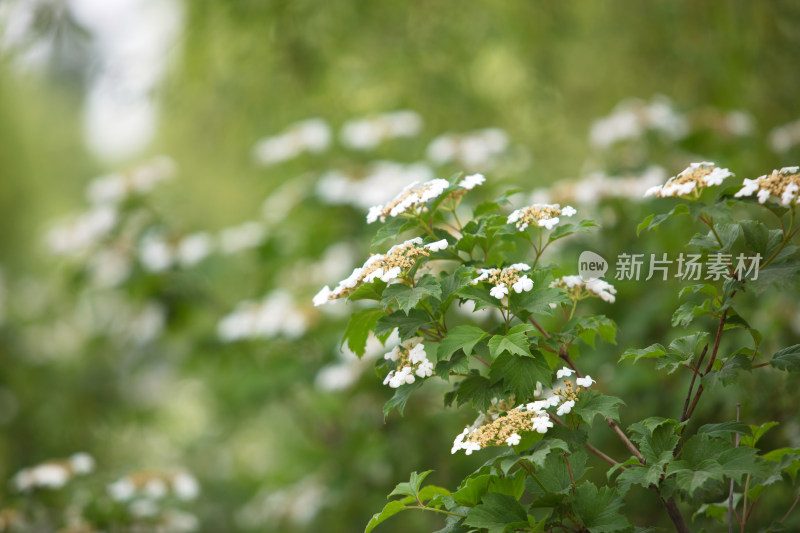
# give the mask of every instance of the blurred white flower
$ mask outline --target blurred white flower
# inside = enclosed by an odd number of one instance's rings
[[[576,384],[582,387],[590,387],[593,383],[597,382],[590,377],[592,376],[586,375],[585,377],[581,378],[576,378]]]
[[[407,137],[413,137],[421,131],[423,123],[421,116],[415,112],[403,110],[350,120],[344,123],[340,132],[340,138],[343,145],[354,150],[372,150],[387,140],[394,138]]]
[[[267,234],[266,228],[263,222],[257,221],[250,221],[239,225],[226,228],[220,231],[219,236],[219,248],[221,253],[226,254],[233,254],[242,251],[260,246],[266,240]]]
[[[442,165],[452,162],[470,171],[479,170],[485,170],[494,167],[502,154],[508,150],[510,143],[506,132],[497,128],[488,128],[460,134],[444,134],[433,139],[427,147],[427,157],[436,164]]]
[[[483,184],[485,181],[485,177],[479,173],[466,176],[462,181],[458,183],[458,186],[465,189],[470,190],[479,185]]]
[[[313,118],[294,123],[289,126],[280,134],[259,140],[254,147],[254,154],[257,161],[265,166],[276,164],[296,157],[305,152],[316,153],[322,152],[329,147],[331,140],[331,129],[323,119]]]

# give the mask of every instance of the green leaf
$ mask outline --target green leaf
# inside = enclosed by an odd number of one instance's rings
[[[475,310],[497,307],[500,305],[500,301],[490,295],[490,290],[482,286],[477,286],[469,284],[457,290],[456,293],[462,300],[472,300],[475,304]]]
[[[689,497],[693,497],[696,491],[700,489],[707,483],[711,481],[722,481],[724,478],[724,472],[722,466],[716,461],[710,459],[702,462],[695,467],[690,466],[687,462],[682,460],[671,463],[667,465],[666,476],[676,475],[678,488],[688,493]]]
[[[360,357],[364,355],[367,340],[369,333],[373,331],[379,319],[384,316],[384,312],[378,309],[367,309],[354,313],[351,317],[340,345],[347,343],[348,348]]]
[[[441,287],[432,275],[426,274],[417,283],[415,287],[411,287],[402,283],[397,283],[389,285],[383,292],[381,303],[384,307],[388,307],[395,303],[401,309],[408,314],[409,310],[415,306],[424,296],[432,296],[437,299],[441,298]]]
[[[365,529],[365,533],[369,533],[378,525],[395,514],[407,509],[405,505],[399,501],[391,501],[385,505],[382,511],[373,515]]]
[[[472,352],[472,350],[476,344],[489,335],[479,327],[467,325],[461,325],[449,330],[446,336],[440,341],[437,354],[438,360],[443,360],[448,358],[455,352],[461,348],[468,357]]]
[[[637,236],[645,229],[649,230],[657,228],[663,222],[672,217],[689,213],[689,209],[686,205],[681,203],[675,206],[672,210],[665,214],[661,214],[657,215],[653,214],[649,215],[637,226]]]
[[[797,344],[778,351],[773,356],[770,362],[770,365],[775,368],[792,372],[796,372],[800,371],[800,344]]]
[[[388,315],[382,316],[377,322],[375,329],[375,333],[377,336],[389,333],[397,327],[401,340],[404,340],[415,336],[419,328],[429,324],[430,320],[429,316],[421,310],[417,309],[411,309],[408,315],[402,311],[396,311]]]
[[[649,346],[649,347],[641,349],[627,349],[622,355],[619,360],[620,362],[633,357],[635,363],[642,358],[658,358],[664,355],[666,351],[663,345],[657,343]]]
[[[619,405],[624,405],[624,402],[618,398],[602,394],[594,390],[588,389],[581,392],[573,410],[577,414],[588,424],[591,425],[594,418],[597,415],[614,420],[619,421]]]
[[[372,282],[360,285],[355,291],[348,296],[348,301],[367,300],[381,301],[383,290],[386,288],[387,284],[379,279],[377,279]]]
[[[410,480],[407,482],[402,482],[396,485],[395,489],[388,495],[388,497],[397,496],[397,495],[410,496],[416,500],[419,496],[420,485],[424,480],[433,470],[429,470],[421,473],[413,472],[410,475]]]
[[[382,225],[380,227],[371,242],[371,247],[376,247],[381,245],[388,240],[396,239],[403,232],[413,228],[418,224],[414,221],[401,217],[393,217],[388,220]]]
[[[488,474],[481,475],[473,475],[464,480],[459,490],[453,493],[453,498],[459,505],[473,507],[477,505],[483,496],[488,491],[489,479],[495,476]]]
[[[392,409],[397,409],[400,414],[402,415],[406,404],[411,393],[421,387],[424,381],[419,379],[414,382],[415,383],[403,385],[396,389],[392,398],[386,402],[383,408],[384,417],[388,416]]]
[[[527,525],[527,513],[520,503],[514,498],[505,494],[489,493],[483,497],[482,503],[470,510],[463,522],[472,527],[488,529],[488,533],[503,533],[508,525],[521,522]]]
[[[743,435],[751,435],[751,430],[749,426],[741,422],[731,421],[713,424],[708,424],[701,426],[698,430],[698,434],[704,434],[710,437],[724,437],[729,435],[732,433],[737,433]]]
[[[586,219],[576,223],[561,223],[549,234],[548,242],[552,242],[567,236],[577,233],[584,233],[592,231],[594,228],[599,227],[594,221]]]
[[[457,386],[455,393],[458,406],[468,402],[478,410],[483,411],[487,409],[491,404],[492,399],[502,393],[502,388],[498,387],[493,387],[489,379],[480,375],[475,375],[462,380]]]
[[[544,468],[547,457],[553,450],[561,450],[569,452],[569,448],[566,442],[560,439],[554,438],[548,438],[535,444],[531,449],[530,453],[521,457],[521,458],[529,461],[538,468]]]
[[[514,355],[505,351],[493,361],[489,372],[489,376],[494,386],[502,381],[502,387],[520,399],[532,398],[538,382],[545,386],[551,386],[551,371],[543,356],[537,352],[538,356],[531,357]]]
[[[739,222],[744,237],[745,243],[751,251],[759,253],[764,257],[769,257],[766,253],[767,246],[770,239],[770,234],[769,230],[765,224],[756,220],[743,220]]]
[[[560,305],[571,302],[568,297],[565,290],[559,288],[539,287],[535,285],[533,290],[519,294],[512,292],[509,296],[509,304],[513,313],[519,313],[522,309],[532,314],[545,314],[549,315],[553,313],[553,309],[550,304]]]
[[[469,284],[472,278],[473,269],[460,264],[452,273],[444,275],[440,278],[441,294],[442,300],[446,300],[451,296],[455,295],[459,289]]]
[[[763,435],[770,429],[779,425],[779,423],[774,421],[769,422],[757,426],[755,425],[750,425],[751,435],[745,436],[741,438],[741,445],[745,446],[754,447]]]
[[[592,483],[587,481],[577,487],[575,494],[571,498],[572,507],[580,522],[592,533],[609,533],[628,529],[632,526],[627,519],[619,511],[623,504],[622,498],[613,488],[607,487],[598,488]]]
[[[594,347],[595,341],[595,337],[599,334],[601,338],[612,344],[616,344],[616,338],[617,326],[615,322],[609,318],[603,315],[588,315],[590,316],[577,317],[570,320],[564,327],[564,331],[574,330],[579,338],[588,344],[589,346]]]
[[[744,446],[739,446],[741,447],[728,449],[720,454],[716,459],[721,466],[726,478],[733,479],[739,484],[747,474],[753,477],[759,477],[768,474],[768,470],[767,463],[761,458],[756,455],[756,449]]]
[[[695,355],[698,348],[706,339],[709,336],[707,332],[700,332],[678,338],[671,342],[667,350],[689,358]]]
[[[488,343],[491,355],[494,358],[505,352],[522,356],[532,357],[529,346],[530,343],[525,333],[535,328],[532,325],[525,323],[516,326],[510,329],[508,335],[495,335],[490,339]]]

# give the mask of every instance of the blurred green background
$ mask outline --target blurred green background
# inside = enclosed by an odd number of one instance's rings
[[[601,171],[611,175],[633,173],[658,164],[672,176],[691,160],[711,159],[747,178],[799,161],[798,143],[776,151],[770,132],[799,118],[800,5],[792,1],[758,2],[397,2],[211,0],[173,1],[6,0],[1,5],[0,106],[0,475],[0,508],[12,509],[42,529],[121,531],[141,521],[158,525],[173,507],[198,518],[164,528],[210,531],[359,531],[382,504],[385,495],[412,470],[434,469],[433,483],[451,485],[480,462],[448,455],[451,440],[475,414],[441,407],[437,385],[425,389],[408,406],[405,416],[382,419],[381,406],[391,395],[365,363],[350,385],[332,391],[320,386],[319,369],[341,363],[337,346],[347,317],[314,309],[309,301],[320,285],[336,282],[365,257],[374,227],[364,227],[364,207],[328,201],[316,184],[323,173],[339,168],[358,173],[377,160],[425,161],[427,144],[439,134],[495,127],[505,131],[512,144],[498,165],[472,169],[454,162],[433,167],[439,178],[460,171],[484,170],[489,198],[509,185],[527,191]],[[266,236],[240,253],[215,253],[197,266],[153,271],[136,263],[124,281],[104,287],[93,283],[87,257],[63,258],[48,251],[45,235],[57,220],[88,208],[84,188],[97,176],[128,168],[160,153],[173,159],[178,175],[149,195],[125,200],[118,217],[140,230],[130,245],[135,256],[141,237],[156,232],[175,242],[198,230],[216,235],[224,228],[259,219]],[[254,144],[300,120],[320,116],[336,131],[349,119],[400,109],[415,110],[425,123],[419,135],[387,142],[370,151],[348,150],[336,137],[330,149],[265,167],[253,155]],[[602,151],[588,140],[592,125],[627,97],[652,101],[662,94],[692,128],[678,137],[638,137]],[[106,485],[134,472],[163,472],[183,468],[198,478],[202,490],[196,502],[167,501],[157,514],[139,514],[108,498]],[[620,348],[657,342],[676,304],[674,287],[652,288],[622,287],[616,308],[600,310],[620,321]],[[299,334],[285,332],[237,342],[223,342],[217,324],[243,300],[257,300],[277,289],[289,293],[303,325]],[[75,478],[65,490],[19,493],[12,479],[20,469],[83,451],[97,462],[93,475]],[[613,200],[596,207],[598,218],[619,229],[617,240],[594,245],[603,253],[670,245],[669,234],[635,241],[635,226],[652,208]],[[153,111],[153,131],[113,151],[104,142],[130,126],[108,107],[92,107],[92,95],[104,89],[115,94],[116,102],[144,101]],[[669,399],[652,396],[648,374],[629,369],[618,376],[620,389],[642,394],[629,421],[669,405]],[[129,33],[162,41],[142,55],[109,45],[129,12],[151,15],[130,19]],[[770,305],[784,306],[785,320],[772,326],[776,345],[797,337],[796,304],[773,294]],[[756,397],[742,409],[763,421],[763,411],[790,418],[792,402]],[[434,530],[437,517],[408,516],[381,526],[386,531]],[[606,346],[586,365],[610,377],[618,348]],[[326,270],[325,251],[338,242],[350,243],[341,271]],[[133,317],[151,308],[156,334],[145,335]],[[798,423],[775,436],[777,443],[798,445]],[[644,501],[633,516],[648,521],[657,502]],[[742,128],[728,127],[721,117],[738,111]],[[166,18],[175,22],[160,34],[149,23]],[[161,65],[156,73],[136,70],[154,62]],[[788,493],[775,499],[775,509],[784,507]]]

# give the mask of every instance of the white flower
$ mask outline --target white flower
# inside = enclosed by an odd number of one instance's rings
[[[115,482],[107,486],[107,491],[112,500],[120,502],[129,500],[134,496],[136,489],[134,485],[130,479],[126,477],[118,480]]]
[[[313,298],[313,303],[315,307],[323,305],[327,303],[331,294],[330,288],[326,284]]]
[[[541,434],[546,433],[549,428],[553,427],[553,423],[547,415],[537,416],[532,419],[533,427],[534,430]]]
[[[179,243],[176,251],[177,259],[184,266],[191,266],[196,264],[204,259],[211,253],[212,247],[212,241],[210,235],[200,232],[185,236]]]
[[[509,294],[509,291],[505,284],[501,284],[493,287],[490,291],[490,295],[497,299],[501,299],[505,296]]]
[[[728,177],[732,176],[732,174],[726,167],[725,169],[719,168],[714,168],[712,172],[702,178],[707,186],[711,186],[720,185]]]
[[[750,196],[759,189],[759,179],[750,179],[744,178],[743,183],[743,188],[736,193],[735,193],[734,197]]]
[[[559,406],[556,413],[559,417],[569,413],[575,404],[575,400],[568,400]]]
[[[516,433],[513,433],[512,435],[507,438],[505,442],[510,446],[514,446],[519,444],[521,440],[521,436]]]
[[[369,208],[369,211],[366,218],[367,223],[370,224],[377,221],[381,215],[383,209],[381,205],[377,205]]]
[[[525,263],[515,263],[506,268],[510,269],[508,270],[529,271],[531,268],[531,266]]]
[[[759,203],[764,204],[769,198],[771,194],[769,190],[767,189],[760,189],[757,194],[758,199]]]
[[[573,216],[577,213],[576,209],[571,206],[565,206],[565,207],[561,209],[561,215],[569,217]]]
[[[388,282],[394,279],[398,278],[401,272],[401,267],[393,267],[384,273],[380,280]]]
[[[448,245],[447,239],[442,239],[442,240],[427,244],[423,247],[433,252],[440,251],[446,249]]]
[[[92,456],[84,452],[80,452],[72,455],[69,459],[71,470],[76,474],[87,474],[93,471],[95,466],[95,462]]]
[[[527,275],[523,275],[525,276],[520,277],[518,281],[514,283],[512,287],[515,292],[519,294],[524,291],[525,292],[532,290],[533,286],[533,282]]]
[[[142,489],[143,493],[149,497],[155,499],[159,499],[163,497],[167,494],[167,487],[163,480],[157,478],[153,478],[146,482]]]
[[[451,454],[454,454],[461,449],[463,449],[463,442],[465,437],[470,433],[470,428],[466,426],[462,433],[459,434],[454,440],[453,446],[451,449]]]
[[[575,371],[568,367],[563,367],[559,370],[558,370],[556,375],[557,379],[562,379],[562,378],[571,376]]]
[[[432,376],[433,372],[433,367],[434,369],[433,363],[426,359],[420,363],[415,373],[419,377],[423,378]]]
[[[540,227],[544,227],[545,229],[550,230],[554,227],[559,223],[559,219],[560,218],[556,217],[555,218],[545,219],[538,220],[538,224]]]
[[[469,441],[465,443],[464,443],[462,447],[465,451],[466,456],[467,455],[471,455],[473,451],[477,451],[481,449],[481,445],[477,443]]]
[[[485,182],[485,178],[482,174],[478,173],[467,176],[458,184],[459,187],[470,190],[477,186],[482,184]]]
[[[617,292],[614,286],[603,280],[598,278],[592,278],[585,282],[586,289],[594,293],[606,302],[611,303],[615,303],[615,295]]]
[[[596,383],[596,381],[592,379],[590,375],[586,375],[585,377],[581,378],[576,378],[576,384],[583,387],[589,387],[594,383]]]
[[[560,402],[560,398],[556,395],[552,395],[544,400],[546,407],[553,407],[557,406]]]
[[[536,413],[540,415],[546,415],[545,410],[549,403],[545,400],[536,400],[538,401],[531,402],[526,405],[526,410],[529,412]]]
[[[178,498],[185,501],[192,500],[196,498],[200,490],[199,485],[195,477],[185,472],[182,472],[175,475],[172,480],[172,487],[173,491]]]

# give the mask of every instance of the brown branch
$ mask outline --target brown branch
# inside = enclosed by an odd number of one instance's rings
[[[684,404],[680,421],[683,422],[687,419],[687,415],[693,390],[697,375],[697,373],[693,373],[691,381]],[[698,360],[696,367],[699,368],[703,361],[706,355],[708,348],[708,344],[706,344]]]
[[[532,317],[530,317],[529,320],[534,327],[546,338],[550,338],[550,334]]]

